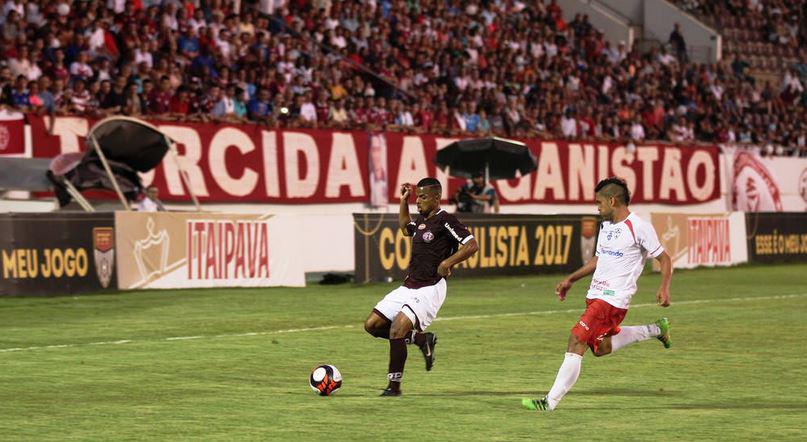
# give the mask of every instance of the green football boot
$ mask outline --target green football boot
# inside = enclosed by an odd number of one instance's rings
[[[537,411],[551,411],[548,404],[546,397],[539,399],[534,399],[522,398],[522,406],[528,410]]]
[[[659,327],[660,333],[657,337],[658,340],[661,341],[665,348],[671,348],[670,327],[670,322],[667,317],[663,317],[654,322]]]

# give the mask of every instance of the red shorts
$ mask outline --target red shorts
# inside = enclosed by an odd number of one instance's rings
[[[585,342],[596,352],[604,337],[614,335],[620,333],[620,325],[628,310],[615,307],[600,299],[586,299],[586,303],[587,307],[577,324],[570,331],[577,336],[579,340]]]

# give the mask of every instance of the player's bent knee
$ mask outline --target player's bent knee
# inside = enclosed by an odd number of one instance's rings
[[[400,312],[395,318],[391,325],[390,332],[390,339],[397,339],[404,338],[408,332],[409,332],[413,329],[413,325],[407,316]]]

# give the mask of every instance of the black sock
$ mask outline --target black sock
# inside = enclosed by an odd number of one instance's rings
[[[417,330],[413,330],[405,336],[405,342],[408,344],[414,344],[418,346],[423,346],[426,342],[426,337],[425,333],[421,333],[416,331]]]
[[[399,391],[407,355],[406,341],[402,338],[397,339],[390,339],[390,355],[388,375],[389,385],[388,383],[388,388],[395,391]]]
[[[416,346],[422,347],[426,342],[426,334],[424,333],[415,333],[413,338],[414,344],[418,345]]]

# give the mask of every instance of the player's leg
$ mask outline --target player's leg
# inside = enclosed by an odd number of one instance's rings
[[[378,338],[389,339],[390,333],[391,321],[375,308],[368,316],[364,323],[364,328],[366,332],[373,336]]]
[[[547,405],[550,410],[554,409],[560,401],[571,389],[578,379],[580,374],[583,356],[588,346],[586,340],[588,336],[580,336],[572,330],[569,337],[567,348],[563,361],[557,375],[554,383],[546,397]]]
[[[586,350],[589,346],[585,340],[585,336],[581,337],[573,330],[570,335],[564,359],[559,369],[554,382],[546,396],[540,399],[522,399],[522,405],[528,409],[538,411],[550,411],[555,409],[560,401],[571,389],[578,379],[580,374],[583,356]]]
[[[606,337],[595,353],[596,356],[603,356],[609,354],[632,344],[655,338],[662,342],[665,348],[671,348],[670,329],[670,321],[666,318],[662,318],[651,324],[635,326],[621,326],[619,332],[612,336]]]
[[[435,360],[435,347],[437,342],[437,338],[436,334],[429,332],[425,332],[426,329],[436,317],[446,297],[447,287],[445,280],[441,280],[435,285],[421,288],[416,290],[404,306],[407,310],[402,310],[414,312],[415,318],[415,323],[416,327],[408,338],[407,342],[416,344],[421,351],[424,357],[426,370],[431,371]]]
[[[395,317],[390,328],[390,354],[388,374],[388,385],[381,396],[397,396],[401,394],[401,384],[407,355],[406,340],[406,336],[410,335],[415,326],[409,316],[414,313],[401,311]]]
[[[391,291],[377,303],[365,321],[364,326],[365,331],[372,336],[385,339],[389,339],[389,334],[391,323],[398,313],[410,295],[411,290],[403,286],[399,286]]]
[[[404,337],[406,344],[413,344],[418,346],[427,358],[427,370],[431,370],[433,349],[436,342],[436,337],[433,333],[423,332],[417,330],[413,330]],[[364,328],[367,333],[375,337],[386,339],[390,339],[390,329],[392,322],[381,314],[379,311],[374,309],[368,316],[364,323]]]
[[[583,357],[588,347],[596,348],[598,343],[597,338],[603,334],[600,327],[598,318],[602,317],[602,305],[597,302],[587,301],[586,309],[578,321],[571,330],[564,359],[559,369],[552,387],[545,397],[540,399],[522,399],[522,405],[527,409],[539,411],[549,411],[554,410],[563,397],[567,394],[579,378]]]
[[[364,323],[364,328],[367,333],[377,338],[389,339],[390,328],[392,321],[407,301],[411,299],[415,290],[404,287],[399,287],[389,293],[380,301],[376,305],[367,318]],[[417,330],[412,330],[405,338],[406,343],[418,345],[425,354],[427,353],[424,349],[428,349],[430,355],[437,339],[430,333],[423,333]],[[431,368],[431,363],[427,360],[427,370]]]

